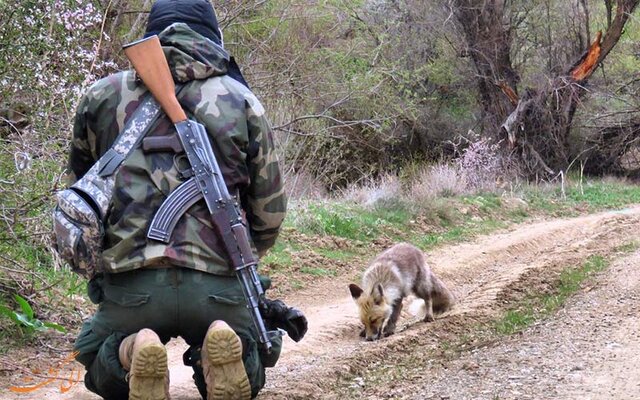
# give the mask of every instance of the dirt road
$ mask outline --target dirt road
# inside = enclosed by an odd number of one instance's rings
[[[454,291],[459,301],[453,311],[431,324],[416,322],[416,318],[405,314],[395,335],[379,342],[362,342],[358,336],[359,327],[354,306],[347,289],[347,277],[320,281],[316,287],[297,292],[285,300],[304,310],[310,320],[309,334],[298,345],[287,339],[281,359],[276,367],[268,371],[268,384],[259,399],[399,398],[405,399],[640,399],[640,387],[637,373],[640,363],[640,253],[614,254],[614,249],[634,241],[640,242],[640,206],[619,211],[525,224],[506,231],[479,238],[471,243],[442,247],[427,256],[432,268]],[[598,276],[596,284],[576,295],[555,315],[525,330],[522,334],[499,338],[491,343],[444,357],[433,357],[444,342],[472,332],[474,325],[494,314],[526,287],[539,284],[566,267],[580,264],[593,254],[608,255],[617,259],[612,266]],[[191,371],[180,364],[184,343],[170,342],[172,399],[199,399],[191,381]],[[9,392],[4,387],[17,382],[18,375],[0,389],[0,398],[13,399],[35,398],[88,400],[97,398],[78,385],[65,393],[52,386],[40,390],[37,397]],[[401,365],[403,376],[393,376],[394,365]]]

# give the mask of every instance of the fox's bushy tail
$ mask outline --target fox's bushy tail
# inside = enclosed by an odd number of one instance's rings
[[[433,296],[433,311],[436,315],[444,313],[452,308],[456,301],[455,297],[453,294],[439,278],[432,274]]]

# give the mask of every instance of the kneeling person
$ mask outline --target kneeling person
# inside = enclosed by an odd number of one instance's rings
[[[99,272],[89,283],[89,296],[100,308],[83,326],[75,345],[77,360],[86,366],[85,383],[88,389],[106,399],[168,399],[169,378],[165,345],[172,337],[182,337],[190,347],[184,356],[185,363],[193,367],[195,383],[204,399],[246,399],[256,396],[265,383],[265,368],[275,365],[281,348],[281,338],[273,338],[273,350],[268,354],[260,348],[240,284],[228,259],[204,201],[197,202],[179,219],[167,244],[147,239],[149,222],[167,196],[188,178],[176,154],[168,151],[146,154],[137,147],[122,163],[115,176],[114,196],[105,223],[104,244]],[[186,115],[205,126],[229,191],[237,195],[246,215],[246,223],[254,251],[261,256],[274,244],[285,214],[286,202],[270,127],[261,104],[249,89],[237,66],[223,48],[222,37],[213,8],[207,0],[157,0],[152,7],[145,36],[158,35],[175,81],[180,87],[177,97]],[[107,152],[148,91],[131,70],[106,77],[95,83],[83,97],[76,114],[69,164],[73,180],[81,178],[101,156]],[[274,325],[293,320],[298,334],[304,335],[307,323],[298,311],[284,307],[285,314],[271,315]],[[176,134],[171,121],[164,115],[150,125],[146,137]],[[262,276],[263,289],[268,289],[269,280]]]

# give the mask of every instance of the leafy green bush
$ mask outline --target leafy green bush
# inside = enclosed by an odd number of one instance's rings
[[[57,267],[51,254],[51,225],[50,211],[53,204],[53,194],[63,186],[62,178],[75,107],[86,85],[115,68],[113,61],[99,58],[100,49],[110,46],[110,39],[103,29],[104,11],[101,2],[93,0],[19,0],[2,5],[8,10],[0,18],[0,205],[0,266],[0,277],[3,283],[0,293],[0,299],[17,290],[30,296],[46,286],[47,292],[78,284],[65,282],[67,275]],[[35,319],[25,303],[20,303],[24,310],[15,316],[22,326],[37,330],[45,326]],[[54,285],[62,279],[65,285]],[[9,315],[5,306],[3,314]],[[78,287],[68,289],[75,292]]]
[[[36,318],[33,309],[26,299],[16,294],[14,297],[22,312],[18,312],[11,309],[4,305],[0,304],[0,313],[8,317],[19,327],[28,334],[32,334],[49,329],[53,329],[62,332],[66,332],[65,328],[55,323],[49,322],[44,322]]]

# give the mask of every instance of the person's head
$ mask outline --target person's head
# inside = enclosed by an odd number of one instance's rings
[[[146,31],[144,37],[156,35],[172,24],[180,22],[185,23],[194,31],[218,44],[222,46],[223,42],[221,30],[219,28],[217,18],[213,7],[209,0],[156,0],[152,6],[149,16]]]

